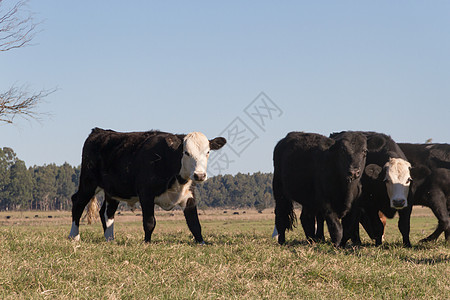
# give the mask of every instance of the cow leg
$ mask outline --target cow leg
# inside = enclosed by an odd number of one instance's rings
[[[350,214],[347,214],[346,216],[342,218],[343,235],[340,243],[340,247],[345,247],[348,240],[352,237],[352,240],[353,244],[358,244],[360,246],[361,242],[359,239],[359,242],[354,240],[353,236],[355,235],[353,231],[354,230],[354,226],[352,226],[353,220],[352,222],[352,217],[354,217]]]
[[[285,234],[286,230],[292,229],[293,226],[296,220],[296,218],[291,199],[287,199],[282,192],[282,186],[278,179],[280,176],[274,173],[273,186],[273,193],[275,201],[275,226],[278,232],[278,243],[281,245],[285,243]]]
[[[154,197],[145,197],[139,196],[139,198],[142,210],[143,218],[143,226],[145,234],[145,242],[149,243],[150,241],[151,243],[151,236],[154,229],[156,225],[156,220],[154,214]]]
[[[325,220],[322,213],[320,212],[319,211],[316,215],[316,227],[315,238],[319,241],[323,241],[325,240],[324,233],[324,224]]]
[[[196,204],[194,198],[189,198],[184,209],[184,214],[188,227],[192,233],[197,243],[204,244],[205,244],[201,232],[201,227],[198,216]]]
[[[73,204],[72,209],[72,225],[71,230],[69,235],[69,239],[72,239],[77,241],[80,240],[79,229],[79,225],[81,217],[86,206],[95,195],[95,190],[97,186],[94,180],[85,177],[82,171],[80,178],[80,182],[78,191],[74,194],[71,198]]]
[[[410,248],[411,247],[410,238],[409,240],[410,228],[410,217],[412,209],[412,208],[413,207],[409,206],[399,211],[399,216],[398,227],[403,237],[403,245],[406,247]],[[380,222],[381,224],[381,219]]]
[[[99,211],[100,220],[101,220],[104,231],[106,228],[106,220],[105,216],[106,208],[106,202],[107,202],[105,198],[104,200],[101,207]],[[105,196],[106,198],[106,195]]]
[[[316,227],[315,229],[316,214],[310,209],[305,206],[303,206],[301,211],[300,220],[307,240],[310,241],[314,241],[316,236]]]
[[[438,225],[434,232],[427,237],[418,241],[421,243],[426,242],[433,241],[437,239],[438,239],[442,232],[444,232],[443,228],[439,225]]]
[[[330,235],[332,243],[337,247],[339,246],[342,238],[343,233],[342,226],[336,214],[332,212],[326,212],[325,214],[325,218]]]
[[[110,241],[114,240],[114,216],[119,204],[119,201],[114,200],[105,193],[105,199],[102,206],[100,210],[100,217],[104,231],[104,236],[106,240],[106,241]]]
[[[360,218],[360,222],[363,227],[366,231],[371,239],[375,240],[375,244],[376,246],[380,246],[382,244],[384,231],[384,226],[380,218],[378,213],[378,209],[369,209],[371,210],[366,210],[361,214]]]
[[[276,207],[275,210],[275,227],[274,231],[277,230],[278,236],[278,243],[281,245],[285,243],[285,232],[287,228],[286,227],[284,218],[289,218],[286,216],[282,216],[278,209]]]
[[[450,219],[449,214],[447,209],[446,200],[447,202],[445,195],[441,192],[431,194],[428,200],[430,210],[431,209],[438,220],[438,226],[436,229],[431,235],[424,239],[420,240],[420,242],[432,241],[437,239],[442,232],[445,232],[446,236],[446,240],[448,240],[448,236],[450,232]]]
[[[361,245],[361,242],[359,234],[359,221],[360,209],[355,207],[352,207],[348,214],[342,218],[343,235],[340,244],[341,247],[345,247],[346,243],[349,239],[351,239],[354,245]]]

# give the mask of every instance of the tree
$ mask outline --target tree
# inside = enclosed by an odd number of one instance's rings
[[[6,147],[0,150],[0,209],[4,209],[8,210],[13,209],[17,209],[23,207],[28,207],[28,204],[31,199],[32,183],[31,177],[23,161],[18,159],[13,149]]]
[[[57,168],[55,164],[50,164],[50,165],[35,167],[33,169],[33,173],[34,187],[33,194],[35,205],[33,206],[35,209],[47,211],[47,210],[56,209],[55,204],[57,196],[57,188],[56,184]]]
[[[10,181],[8,189],[9,193],[10,201],[10,209],[29,209],[31,204],[33,187],[33,183],[31,175],[28,171],[25,164],[21,159],[17,159],[10,169]]]
[[[70,205],[70,200],[71,196],[75,193],[76,188],[75,181],[77,181],[76,172],[75,174],[75,169],[66,162],[61,166],[58,167],[56,178],[56,188],[57,206],[56,208],[60,210],[68,209]]]
[[[16,155],[12,149],[7,147],[2,148],[4,149],[0,148],[0,209],[9,209],[10,199],[9,189],[10,183],[10,168],[14,163]]]
[[[4,0],[0,0],[0,52],[3,52],[24,47],[31,44],[30,43],[35,36],[38,24],[33,19],[31,14],[25,11],[26,1],[19,1],[14,5],[10,6],[6,5]],[[36,107],[41,103],[44,98],[56,90],[45,90],[35,93],[31,93],[27,91],[26,87],[18,87],[14,86],[5,92],[0,94],[0,122],[13,123],[16,116],[21,116],[27,118],[39,119],[39,115],[36,111]]]

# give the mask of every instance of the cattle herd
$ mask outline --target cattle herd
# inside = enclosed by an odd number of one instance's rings
[[[359,233],[360,223],[377,246],[382,243],[384,232],[383,218],[393,218],[395,214],[399,214],[398,226],[403,238],[403,246],[410,247],[410,218],[413,205],[430,207],[439,222],[436,230],[422,241],[436,240],[444,231],[446,241],[450,240],[450,144],[415,144],[397,143],[389,136],[381,133],[356,131],[345,131],[332,134],[328,137],[316,133],[290,132],[276,144],[273,155],[274,170],[273,183],[273,194],[275,201],[275,226],[273,235],[281,245],[285,242],[285,232],[294,228],[297,218],[294,211],[294,201],[302,205],[300,221],[307,239],[313,241],[325,240],[324,225],[326,221],[332,244],[343,248],[350,239],[354,245],[361,244]],[[124,133],[94,128],[83,146],[79,189],[72,197],[72,226],[69,238],[79,240],[79,222],[85,207],[101,190],[106,198],[100,210],[100,215],[106,240],[114,240],[114,215],[120,201],[124,201],[133,206],[139,201],[142,210],[145,241],[149,243],[156,224],[154,213],[155,203],[166,211],[178,206],[182,208],[189,229],[198,243],[204,244],[197,212],[194,190],[195,185],[207,179],[206,168],[210,150],[218,150],[226,144],[225,138],[221,137],[209,140],[201,132],[194,132],[184,135],[156,131]]]

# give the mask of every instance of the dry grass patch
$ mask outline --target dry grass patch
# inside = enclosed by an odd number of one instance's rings
[[[12,299],[41,298],[71,299],[75,298],[126,299],[259,299],[263,298],[290,299],[294,298],[319,299],[401,298],[418,299],[450,299],[450,269],[450,249],[441,236],[437,243],[417,245],[418,240],[423,237],[422,226],[428,224],[433,227],[434,217],[413,217],[411,238],[413,245],[412,250],[401,247],[401,237],[396,226],[396,220],[390,220],[386,231],[388,242],[382,247],[376,247],[363,235],[364,247],[337,249],[329,244],[307,244],[300,227],[287,234],[287,246],[280,246],[270,237],[273,227],[273,214],[269,211],[262,214],[247,211],[238,215],[225,214],[221,211],[204,211],[200,217],[207,246],[202,246],[195,244],[180,213],[157,215],[157,224],[151,245],[143,243],[142,217],[126,213],[116,218],[116,240],[110,243],[104,242],[101,224],[82,225],[80,229],[82,241],[77,243],[66,239],[70,228],[70,213],[60,219],[68,218],[68,223],[60,224],[53,218],[40,223],[24,218],[18,223],[0,225],[0,298]]]

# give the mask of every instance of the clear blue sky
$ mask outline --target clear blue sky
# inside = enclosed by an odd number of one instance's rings
[[[222,173],[272,171],[272,153],[275,143],[290,131],[306,131],[324,134],[344,130],[370,130],[390,134],[396,141],[423,143],[430,137],[435,142],[450,142],[450,3],[445,1],[282,1],[63,1],[31,0],[28,5],[37,20],[44,20],[33,46],[0,53],[0,91],[6,91],[10,86],[28,84],[30,91],[58,87],[58,91],[49,96],[39,110],[53,115],[39,123],[16,119],[15,125],[0,125],[0,147],[10,146],[28,166],[67,162],[73,165],[80,165],[82,144],[94,126],[122,131],[141,131],[156,129],[177,133],[201,131],[211,139],[224,131],[226,136],[233,128],[253,133],[234,141],[234,150],[224,147],[223,152],[232,162]],[[259,104],[252,102],[263,91],[280,109],[270,111],[272,119],[264,117],[264,126],[260,127],[244,112]]]

